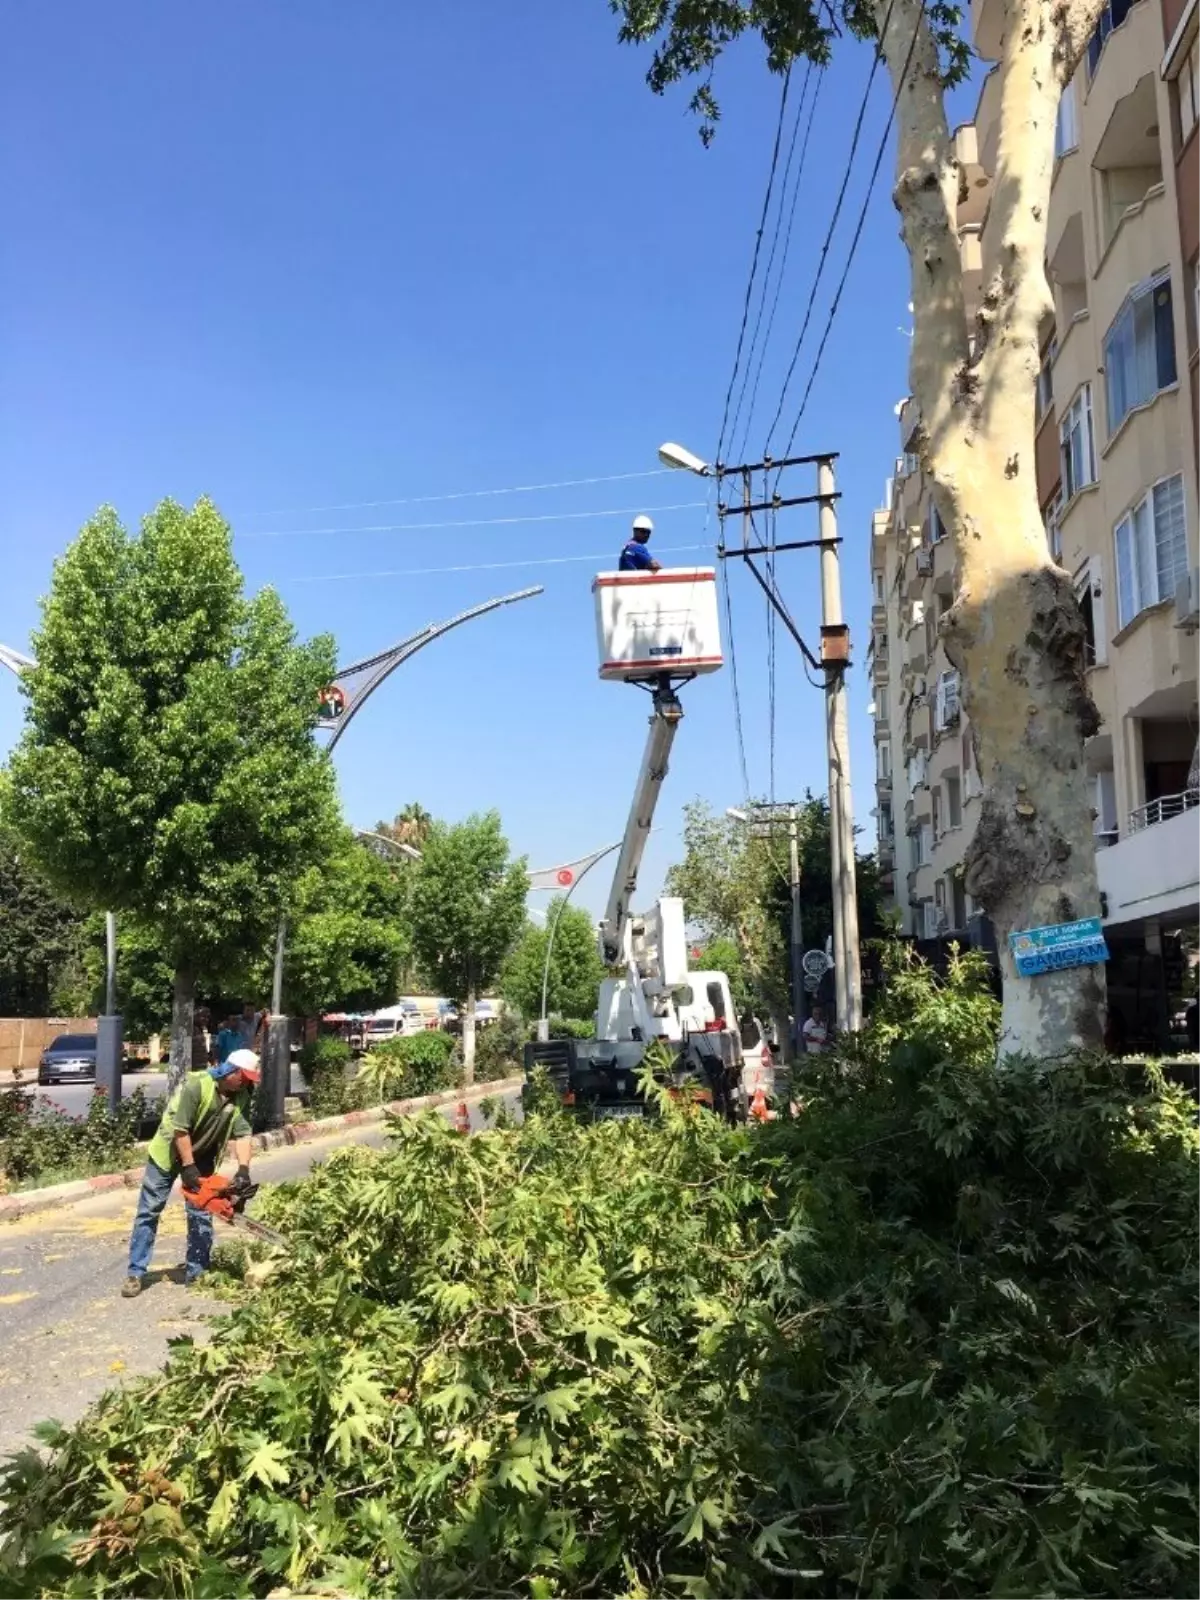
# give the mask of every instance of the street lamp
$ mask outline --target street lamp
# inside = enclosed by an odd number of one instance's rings
[[[659,447],[658,456],[664,467],[677,470],[686,470],[703,477],[713,476],[717,470],[679,444],[668,442]]]
[[[747,824],[750,820],[748,813],[741,809],[734,807],[726,807],[726,815],[733,820]]]

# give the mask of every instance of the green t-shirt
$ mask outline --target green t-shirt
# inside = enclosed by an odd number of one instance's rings
[[[170,1097],[156,1134],[149,1147],[149,1158],[164,1171],[179,1171],[180,1165],[173,1141],[175,1133],[187,1133],[191,1140],[195,1164],[204,1176],[211,1174],[219,1163],[228,1139],[250,1136],[251,1129],[247,1116],[251,1094],[248,1090],[234,1099],[225,1098],[218,1092],[214,1079],[205,1071],[190,1074],[179,1089]]]

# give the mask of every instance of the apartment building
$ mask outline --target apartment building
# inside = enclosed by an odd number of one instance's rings
[[[1051,551],[1073,578],[1086,623],[1089,681],[1104,724],[1087,749],[1095,791],[1097,866],[1110,949],[1109,991],[1130,1040],[1164,1044],[1180,927],[1195,924],[1200,910],[1197,669],[1200,575],[1197,571],[1197,207],[1200,196],[1196,0],[1110,0],[1059,109],[1046,256],[1055,309],[1044,328],[1036,395],[1038,488]],[[977,818],[979,789],[954,673],[939,642],[937,619],[953,598],[953,562],[911,442],[918,418],[911,400],[899,408],[901,454],[872,529],[873,636],[869,653],[877,750],[877,820],[880,855],[905,931],[922,941],[955,937],[988,947],[993,936],[962,887],[961,863]],[[961,168],[958,231],[972,293],[989,258],[988,212],[998,133],[999,77],[994,68],[983,84],[974,124],[956,134]],[[976,47],[985,62],[999,58],[1004,0],[975,0],[971,14]]]

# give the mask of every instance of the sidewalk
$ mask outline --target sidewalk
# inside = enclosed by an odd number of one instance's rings
[[[98,1194],[67,1208],[26,1216],[0,1227],[0,1319],[4,1335],[4,1361],[0,1369],[0,1457],[29,1443],[29,1429],[46,1416],[73,1423],[100,1394],[120,1381],[157,1370],[167,1355],[169,1340],[181,1336],[206,1337],[205,1319],[230,1307],[166,1276],[182,1261],[184,1228],[183,1204],[174,1196],[162,1218],[150,1282],[139,1298],[124,1301],[120,1296],[137,1190],[123,1188]],[[311,1142],[274,1148],[254,1157],[254,1178],[273,1183],[301,1177],[335,1150],[351,1145],[381,1147],[386,1139],[386,1126],[379,1120],[336,1130]],[[478,1086],[470,1103],[472,1129],[483,1126],[477,1106],[488,1088],[512,1106],[520,1101],[511,1084]],[[458,1096],[441,1113],[454,1118]]]
[[[515,1077],[488,1083],[477,1083],[466,1089],[443,1090],[427,1096],[390,1102],[381,1106],[322,1119],[298,1121],[276,1131],[254,1135],[253,1145],[256,1152],[307,1142],[347,1130],[383,1123],[388,1114],[405,1115],[426,1109],[456,1105],[464,1099],[472,1106],[484,1098],[518,1092],[524,1077]],[[86,1202],[98,1192],[140,1186],[147,1144],[143,1142],[136,1147],[139,1152],[138,1164],[126,1170],[0,1195],[0,1223],[43,1211]]]

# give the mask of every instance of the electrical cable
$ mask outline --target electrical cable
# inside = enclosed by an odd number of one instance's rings
[[[603,561],[611,555],[611,551],[598,553],[484,563],[476,563],[417,569],[393,569],[310,575],[288,575],[275,582],[309,583],[370,580],[386,578],[412,577],[510,569],[541,567],[575,563]],[[662,548],[659,554],[672,554],[711,549],[707,544],[690,544]]]
[[[916,21],[902,70],[897,83],[887,121],[878,146],[875,159],[841,276],[829,310],[825,325],[798,411],[784,451],[785,456],[790,453],[810,396],[862,234],[870,202],[886,150],[900,96],[907,78],[924,18],[926,0],[921,0]]]
[[[731,453],[739,458],[743,455],[750,428],[767,345],[765,341],[759,350],[759,337],[762,327],[764,312],[781,235],[783,219],[787,211],[790,177],[813,67],[810,60],[802,85],[791,132],[766,266],[760,282],[758,301],[747,355],[730,429]],[[732,443],[737,434],[757,349],[759,355],[753,393],[745,418],[745,426],[740,445]],[[794,213],[794,199],[793,195],[793,213],[789,214],[789,239],[791,228],[790,218]]]
[[[281,509],[269,511],[243,511],[236,514],[239,518],[263,516],[293,516],[331,512],[451,501],[557,490],[666,475],[668,468],[656,468],[639,471],[610,474],[568,480],[399,498]]]
[[[895,0],[889,1],[874,56],[857,115],[842,180],[819,256],[818,263],[801,326],[785,376],[778,404],[767,435],[764,455],[769,454],[771,442],[784,410],[787,396],[811,317],[828,254],[847,191],[867,109],[870,93],[882,56],[883,44],[890,22]]]
[[[715,460],[721,464],[733,392],[740,367],[762,239],[768,217],[784,124],[790,81],[791,71],[790,65],[784,75],[777,123],[763,205],[753,250],[750,271],[747,281],[740,327],[735,352],[734,362],[725,397],[722,419]]]
[[[724,600],[734,716],[743,798],[748,798],[750,791],[737,670],[730,588],[725,561],[720,562]]]
[[[328,527],[307,529],[245,530],[238,537],[251,539],[299,537],[448,530],[471,528],[507,526],[632,515],[644,512],[667,512],[702,508],[706,501],[696,500],[648,507],[616,508],[482,519],[447,520],[401,524]]]

